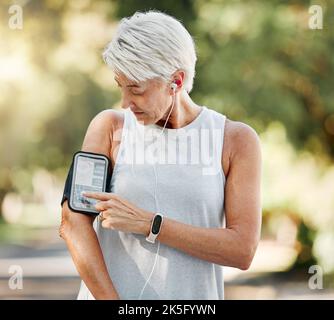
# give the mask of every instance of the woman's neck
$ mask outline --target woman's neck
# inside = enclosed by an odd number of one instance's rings
[[[173,109],[170,115],[167,123],[165,128],[176,129],[181,128],[187,125],[193,121],[197,117],[201,110],[201,107],[195,104],[192,100],[187,92],[184,89],[180,94],[176,95]],[[169,107],[167,112],[161,120],[159,120],[156,124],[163,127],[170,111]]]

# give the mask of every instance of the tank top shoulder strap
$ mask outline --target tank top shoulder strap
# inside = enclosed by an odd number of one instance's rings
[[[212,109],[206,108],[207,113],[206,116],[205,126],[208,128],[211,133],[210,135],[212,139],[213,148],[212,151],[212,155],[214,158],[214,162],[217,167],[212,172],[216,172],[220,171],[223,175],[225,179],[225,176],[222,167],[222,161],[224,142],[225,128],[226,120],[226,116]]]
[[[225,129],[226,119],[227,119],[226,115],[220,113],[212,109],[207,109],[209,115],[211,126],[210,124],[211,129],[214,129],[219,131],[221,135],[222,143],[224,142]]]
[[[129,109],[126,109],[121,111],[123,114],[124,119],[123,120],[123,126],[118,131],[117,129],[117,133],[114,138],[118,140],[119,144],[117,152],[117,156],[115,162],[115,166],[114,170],[118,168],[116,167],[121,163],[123,163],[124,157],[124,152],[127,148],[126,149],[126,144],[128,144],[129,134],[129,133],[131,126],[131,116],[129,113]]]

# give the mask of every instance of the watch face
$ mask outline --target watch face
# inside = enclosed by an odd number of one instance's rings
[[[156,215],[153,222],[152,229],[152,233],[156,235],[157,234],[159,233],[160,227],[162,221],[162,217],[160,215]]]

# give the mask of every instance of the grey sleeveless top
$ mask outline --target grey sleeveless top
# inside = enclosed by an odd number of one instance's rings
[[[154,124],[144,126],[135,116],[129,108],[124,111],[124,122],[121,140],[111,180],[111,191],[139,207],[152,212],[160,212],[166,217],[183,223],[205,228],[215,228],[224,227],[225,222],[224,211],[224,199],[225,177],[221,164],[224,136],[225,116],[203,105],[201,112],[191,123],[180,129],[165,129],[157,141],[162,128]],[[121,299],[138,299],[148,277],[151,277],[142,294],[141,299],[188,299],[192,300],[203,299],[224,299],[224,290],[223,267],[187,254],[181,251],[160,243],[156,264],[151,275],[158,247],[158,240],[153,244],[146,241],[143,235],[102,228],[97,218],[94,225],[111,279]],[[78,299],[94,299],[82,280]],[[152,162],[158,158],[156,164],[157,190],[155,190],[155,176]]]

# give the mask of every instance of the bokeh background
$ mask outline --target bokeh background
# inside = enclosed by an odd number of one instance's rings
[[[27,0],[23,1],[1,1],[0,14],[0,299],[75,299],[79,286],[79,278],[64,243],[58,236],[61,209],[60,202],[65,178],[73,153],[80,149],[89,122],[99,111],[110,108],[119,108],[120,96],[111,71],[103,62],[101,55],[103,48],[110,40],[120,18],[131,15],[137,10],[157,9],[172,15],[181,20],[193,36],[197,47],[198,61],[192,99],[198,104],[205,105],[227,115],[230,119],[247,123],[259,133],[263,150],[263,224],[261,240],[251,268],[246,271],[226,267],[226,299],[334,299],[334,293],[334,61],[334,3],[330,1],[281,1],[251,0],[247,1],[189,0],[142,1],[128,0],[119,1],[85,0]],[[9,290],[10,268],[13,264],[23,268],[23,290]],[[320,5],[323,11],[323,29],[309,29],[310,6],[314,4]],[[9,28],[10,8],[12,4],[21,5],[23,12],[23,29]],[[314,264],[320,267],[323,289],[311,289],[309,285],[310,269]]]

